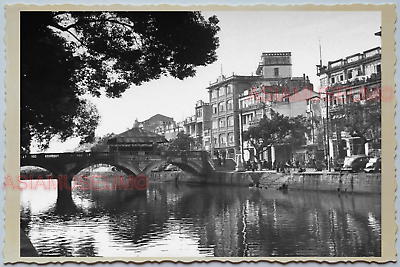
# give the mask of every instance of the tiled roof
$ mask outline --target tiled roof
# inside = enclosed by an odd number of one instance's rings
[[[164,143],[168,142],[165,138],[165,137],[149,131],[136,127],[135,127],[131,129],[118,135],[117,135],[108,141],[109,144],[124,143]]]

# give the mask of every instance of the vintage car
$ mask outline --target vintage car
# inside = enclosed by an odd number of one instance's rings
[[[370,159],[363,170],[367,173],[377,173],[381,172],[381,157],[373,157],[375,158],[370,158]]]
[[[358,172],[359,172],[363,171],[370,159],[371,158],[365,155],[352,155],[354,156],[347,157],[345,158],[341,171]]]

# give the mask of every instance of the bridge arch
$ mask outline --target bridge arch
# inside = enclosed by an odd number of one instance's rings
[[[57,178],[58,173],[59,175],[57,167],[55,168],[49,164],[44,164],[41,162],[26,164],[21,163],[20,166],[20,171],[22,167],[39,167],[48,171],[52,174],[52,178],[58,179]],[[28,176],[27,178],[29,178]],[[43,178],[45,178],[44,176]]]
[[[78,164],[70,171],[71,175],[75,175],[87,168],[98,164],[104,164],[116,167],[121,170],[126,174],[129,176],[131,175],[136,176],[141,173],[140,169],[138,167],[126,164],[122,162],[118,163],[114,161],[102,160],[96,160],[94,161],[90,161],[82,162]]]

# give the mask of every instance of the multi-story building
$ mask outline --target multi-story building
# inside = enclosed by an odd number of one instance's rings
[[[273,111],[288,117],[295,117],[301,115],[308,117],[314,112],[315,104],[319,102],[317,93],[313,91],[313,86],[305,75],[302,77],[292,77],[282,78],[278,80],[275,78],[265,78],[253,84],[251,88],[244,91],[238,98],[239,104],[239,111],[241,122],[241,132],[248,130],[249,127],[258,123],[264,116],[271,117],[272,110]],[[278,145],[274,145],[262,155],[262,159],[280,162],[290,160],[294,157],[298,157],[300,161],[304,161],[306,152],[315,157],[317,146],[313,147],[314,137],[313,139],[314,130],[310,129],[310,136],[307,146],[297,150],[293,150],[292,146]],[[252,160],[256,152],[249,142],[243,141],[244,155],[244,160]],[[306,148],[312,150],[308,152]]]
[[[211,137],[211,153],[214,155],[223,155],[229,158],[235,158],[235,154],[240,154],[239,126],[238,111],[238,101],[239,95],[249,88],[250,88],[253,81],[259,77],[257,76],[243,76],[233,75],[229,77],[220,76],[215,83],[211,84],[207,88],[209,92],[211,111],[211,129],[210,133]]]
[[[162,135],[169,141],[177,137],[178,133],[185,130],[183,123],[184,122],[175,122],[161,126],[159,126],[153,131],[156,133]]]
[[[156,128],[160,127],[161,126],[162,127],[173,124],[175,123],[174,119],[170,117],[165,116],[160,114],[157,114],[144,121],[139,123],[139,127],[142,128],[147,131],[155,132]]]
[[[187,117],[183,122],[184,129],[185,133],[189,135],[196,140],[195,145],[192,149],[199,150],[210,150],[210,139],[211,117],[211,108],[210,104],[200,100],[196,104],[195,109],[195,113],[192,117]]]
[[[303,103],[300,101],[295,102],[284,96],[295,96],[299,97],[299,92],[306,88],[307,92],[314,89],[306,76],[300,77],[292,77],[292,73],[291,52],[276,52],[274,53],[262,53],[260,61],[256,71],[257,76],[246,76],[234,75],[227,77],[221,75],[215,83],[210,84],[207,88],[209,92],[210,102],[212,113],[211,118],[212,122],[211,133],[212,138],[211,149],[213,155],[221,155],[238,160],[242,153],[246,154],[245,160],[252,158],[251,147],[246,143],[245,147],[247,152],[241,150],[242,138],[242,133],[250,123],[256,123],[262,116],[267,114],[270,110],[272,103],[279,113],[290,116],[297,116],[294,114],[305,114],[307,107],[307,100],[303,98]],[[260,94],[264,93],[262,88],[268,88],[272,89],[270,96],[275,99],[279,99],[279,101],[269,101],[263,97],[261,101],[252,95],[258,90]],[[241,120],[243,123],[243,129],[241,129]]]
[[[367,94],[373,95],[376,89],[381,89],[381,48],[377,47],[337,60],[328,62],[327,66],[323,66],[321,62],[317,67],[317,74],[320,79],[321,91],[326,92],[330,92],[332,96],[330,101],[324,101],[323,111],[327,109],[329,119],[333,117],[341,105],[345,105],[354,99],[355,94],[364,99]],[[380,154],[380,141],[363,144],[360,138],[356,137],[352,137],[346,132],[340,132],[336,131],[336,127],[327,123],[325,129],[331,134],[327,135],[329,142],[329,155],[334,160],[338,160],[342,159],[346,156],[350,156],[356,154]]]

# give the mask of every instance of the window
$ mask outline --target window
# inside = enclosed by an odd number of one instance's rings
[[[231,99],[227,101],[227,110],[233,110],[233,100]]]
[[[229,116],[227,119],[228,128],[229,127],[235,126],[234,125],[234,117],[233,116]]]
[[[221,96],[225,95],[225,87],[221,87],[219,90],[219,96]]]
[[[351,79],[352,77],[352,72],[351,70],[348,74],[348,78]]]
[[[335,83],[335,77],[332,77],[331,79],[331,83]]]
[[[279,77],[279,68],[274,68],[274,73],[275,77]]]
[[[216,145],[218,144],[218,138],[214,136],[213,139],[213,144]]]
[[[234,143],[234,133],[230,132],[232,133],[228,133],[228,144],[233,145]]]
[[[243,124],[249,124],[251,121],[253,117],[253,114],[246,114],[248,115],[243,115]]]
[[[217,108],[216,104],[213,104],[212,106],[212,110],[213,114],[217,114]]]
[[[233,93],[233,85],[231,84],[230,83],[227,87],[227,94],[229,94]]]
[[[197,117],[202,117],[202,109],[200,108],[196,110],[196,113]]]
[[[343,75],[340,76],[340,81],[343,81],[344,79]]]
[[[213,120],[212,123],[212,127],[213,129],[217,129],[218,127],[218,121],[217,120]]]
[[[225,110],[224,106],[225,106],[224,102],[220,102],[218,106],[218,108],[219,112],[223,112]]]
[[[381,65],[380,64],[376,66],[377,70],[377,73],[381,73]]]
[[[225,146],[226,144],[226,135],[225,134],[221,134],[219,137],[220,146]]]
[[[219,121],[219,127],[222,128],[220,127],[225,127],[225,119],[221,118]]]
[[[213,91],[212,89],[212,98],[214,98],[218,97],[218,89],[214,89]]]

